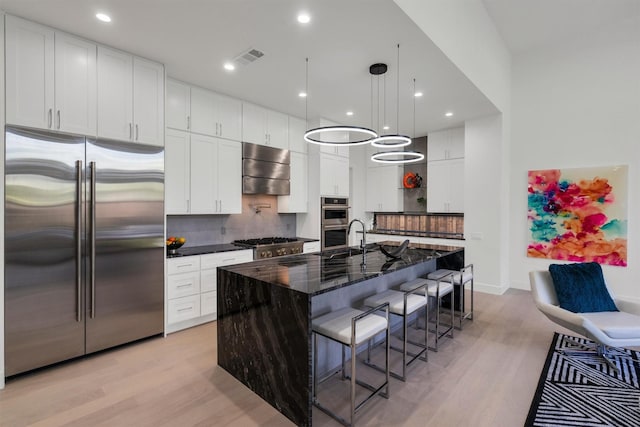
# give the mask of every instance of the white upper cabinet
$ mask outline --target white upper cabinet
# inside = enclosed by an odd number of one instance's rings
[[[365,211],[376,212],[402,212],[404,204],[403,201],[403,190],[401,190],[404,168],[397,165],[388,165],[379,167],[367,167],[366,186]]]
[[[101,137],[139,142],[152,145],[163,146],[163,106],[164,100],[163,91],[164,70],[161,64],[135,57],[127,53],[105,47],[99,45],[98,50],[98,136]]]
[[[10,124],[89,135],[96,135],[96,45],[86,41],[22,19],[6,15],[6,121]]]
[[[289,149],[289,119],[288,115],[264,108],[254,104],[244,102],[242,108],[242,141],[257,144],[272,146],[276,148]]]
[[[190,106],[191,98],[190,91],[191,89],[189,85],[172,79],[167,78],[166,83],[166,126],[170,128],[187,131],[190,127],[190,115],[191,117]]]
[[[349,159],[341,156],[320,152],[320,196],[336,196],[349,197]]]
[[[160,64],[140,58],[134,56],[133,61],[133,105],[134,141],[147,144],[163,146],[164,122],[163,118],[164,102],[164,67]]]
[[[433,132],[428,134],[428,153],[427,157],[428,161],[444,160],[455,159],[464,157],[464,127],[446,129],[441,131]]]
[[[297,118],[298,117],[289,116],[289,150],[293,152],[304,153],[306,154],[308,152],[307,145],[308,144],[304,139],[304,134],[307,130],[307,124],[305,120]]]
[[[237,141],[241,141],[242,131],[242,101],[204,89],[196,87],[171,79],[167,79],[167,127],[182,130],[187,130],[195,133]]]
[[[434,213],[441,213],[445,212],[458,213],[464,213],[464,159],[452,159],[454,160],[428,162],[427,169],[427,212]]]

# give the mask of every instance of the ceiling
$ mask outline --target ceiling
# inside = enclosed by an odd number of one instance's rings
[[[163,63],[168,76],[303,118],[307,116],[311,125],[321,117],[340,123],[367,126],[379,130],[385,121],[396,132],[396,116],[400,121],[399,132],[411,136],[422,136],[428,132],[461,124],[466,120],[496,113],[496,108],[444,55],[392,0],[0,0],[0,8],[4,11]],[[610,21],[617,19],[639,0],[483,0],[500,33],[514,52],[547,42],[560,34],[595,25],[596,16]],[[378,90],[369,73],[369,65],[384,61],[389,67],[386,78],[385,102],[371,101]],[[249,49],[254,48],[265,53],[259,60],[230,72],[223,70],[224,62]],[[299,98],[297,94],[305,89],[305,60],[308,56],[308,99]],[[303,10],[311,14],[311,23],[300,25],[295,18]],[[112,16],[112,22],[107,24],[97,21],[94,16],[100,10]],[[595,8],[587,14],[575,14],[584,2]],[[414,77],[417,89],[425,94],[420,98],[412,97]],[[400,75],[398,79],[398,42],[400,46]],[[543,21],[545,31],[539,31],[538,23]],[[611,3],[623,5],[609,11]],[[346,110],[354,111],[353,117],[346,116]],[[447,111],[453,112],[453,117],[444,117]],[[575,20],[576,15],[589,17]],[[396,96],[399,81],[400,97]]]

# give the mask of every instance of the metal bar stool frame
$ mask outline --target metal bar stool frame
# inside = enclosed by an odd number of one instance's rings
[[[354,426],[354,419],[356,412],[364,406],[372,398],[378,394],[385,398],[389,399],[389,333],[390,329],[389,324],[389,304],[385,303],[380,305],[351,318],[351,339],[349,344],[339,341],[334,338],[312,329],[313,341],[313,390],[312,397],[313,405],[317,407],[325,413],[343,425],[349,427]],[[317,392],[318,384],[324,381],[318,382],[317,364],[318,360],[318,334],[332,341],[340,344],[342,348],[342,379],[350,379],[350,422],[347,421],[320,403],[317,397]],[[356,378],[357,346],[365,342],[356,343],[356,329],[358,321],[381,310],[385,310],[385,317],[387,324],[385,335],[385,357],[386,375],[384,383],[377,388]],[[356,385],[359,385],[372,392],[359,403],[356,404]],[[345,375],[345,349],[347,345],[351,350],[351,371],[350,376]],[[385,391],[381,392],[384,387]]]
[[[474,315],[474,265],[471,263],[458,270],[437,270],[437,271],[453,273],[455,276],[454,284],[460,286],[459,299],[459,304],[460,308],[458,317],[459,319],[459,324],[456,328],[462,331],[463,324],[463,320],[467,319],[468,320],[473,321]],[[470,311],[465,312],[464,307],[464,297],[465,287],[467,283],[470,283]],[[432,276],[431,279],[436,280],[440,277],[445,277],[448,275],[443,275],[441,276]],[[466,280],[463,279],[468,270],[470,274]]]
[[[390,371],[391,376],[402,381],[406,381],[406,368],[417,359],[428,362],[428,328],[425,328],[424,344],[409,340],[407,332],[408,322],[408,317],[419,310],[420,308],[415,309],[411,313],[407,313],[407,300],[411,295],[415,295],[419,296],[426,295],[426,291],[427,283],[408,290],[402,290],[390,289],[403,294],[403,308],[402,313],[397,313],[390,310],[390,314],[396,315],[402,317],[402,348],[400,348],[390,345],[390,349],[397,351],[402,353],[402,375]],[[382,371],[382,368],[371,362],[370,357],[371,346],[369,344],[367,356],[365,364],[375,369]],[[407,351],[407,343],[422,348],[418,353],[412,353]],[[427,321],[429,313],[428,306],[428,300],[425,296],[425,325]],[[411,357],[407,362],[407,355]],[[416,322],[419,320],[416,317]]]

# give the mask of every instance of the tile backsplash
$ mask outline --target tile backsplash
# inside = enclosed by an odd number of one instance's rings
[[[167,215],[167,236],[182,236],[186,238],[186,247],[227,243],[240,239],[277,236],[296,237],[296,214],[277,214],[277,196],[257,195],[244,195],[242,202],[242,213],[231,215]]]

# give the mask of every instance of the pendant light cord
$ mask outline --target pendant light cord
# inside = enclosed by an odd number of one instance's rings
[[[413,94],[414,92],[413,101],[413,131],[412,138],[415,138],[415,129],[416,103],[415,91],[416,87],[416,80],[414,77],[413,82]]]
[[[400,71],[400,44],[397,44],[397,107],[396,114],[397,112],[396,123],[396,134],[400,135],[399,122],[399,103],[400,93],[399,89]]]
[[[308,126],[308,99],[309,95],[308,88],[308,65],[309,59],[307,56],[306,61],[306,67],[305,88],[305,126]]]

